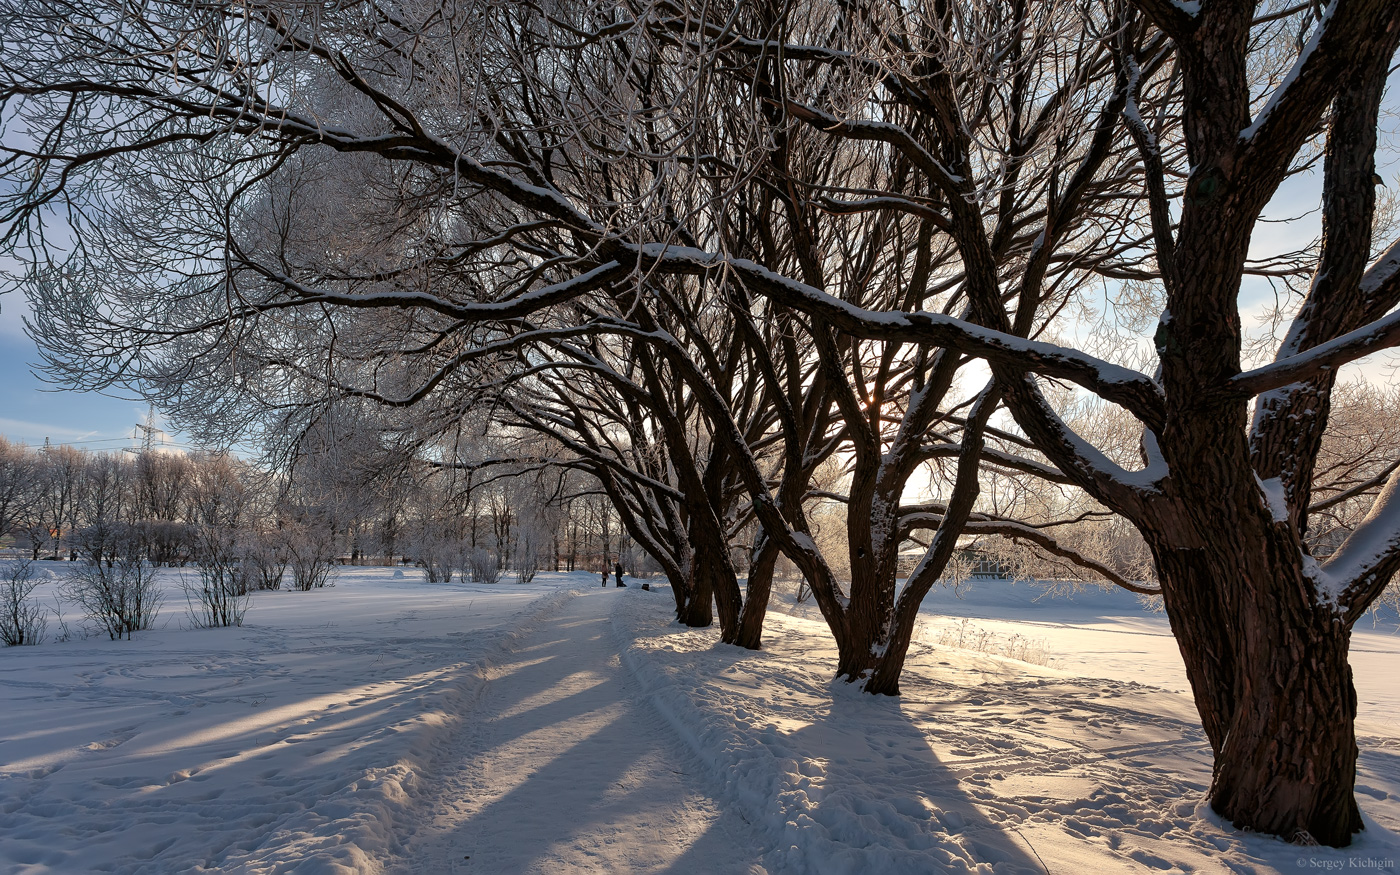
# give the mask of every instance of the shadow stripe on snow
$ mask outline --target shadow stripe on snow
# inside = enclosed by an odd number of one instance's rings
[[[372,730],[366,737],[388,733],[411,735],[405,753],[392,764],[362,771],[306,809],[301,810],[270,827],[265,839],[245,857],[221,861],[219,871],[257,875],[377,875],[401,848],[402,829],[415,821],[418,808],[430,799],[437,786],[430,780],[432,772],[455,753],[452,741],[464,720],[477,708],[488,686],[487,672],[511,654],[543,623],[581,593],[581,588],[565,587],[542,596],[526,605],[510,628],[491,630],[470,660],[441,668],[454,676],[434,699],[410,717]]]

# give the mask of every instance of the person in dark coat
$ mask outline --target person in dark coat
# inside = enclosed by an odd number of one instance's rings
[[[623,587],[627,586],[623,581],[623,569],[621,563],[617,562],[614,567],[616,587]]]

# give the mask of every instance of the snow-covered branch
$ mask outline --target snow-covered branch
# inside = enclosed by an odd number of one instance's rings
[[[1400,472],[1394,472],[1375,500],[1370,511],[1338,550],[1320,566],[1320,594],[1334,601],[1348,623],[1354,623],[1380,594],[1400,567]]]
[[[1384,317],[1325,343],[1289,357],[1232,377],[1227,384],[1228,390],[1248,397],[1310,378],[1326,370],[1331,370],[1375,352],[1400,345],[1400,311],[1395,311]]]
[[[685,247],[647,245],[638,248],[644,260],[664,269],[699,273],[714,270],[730,270],[743,284],[788,307],[817,316],[844,332],[860,338],[940,346],[985,359],[1014,369],[1067,379],[1128,410],[1149,426],[1160,427],[1163,420],[1163,396],[1157,384],[1144,374],[1062,346],[1018,337],[944,314],[927,312],[881,312],[864,309],[746,259],[739,259]]]

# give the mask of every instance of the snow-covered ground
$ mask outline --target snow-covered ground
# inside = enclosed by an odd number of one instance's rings
[[[1400,728],[1393,726],[1400,639],[1381,628],[1357,633],[1353,660],[1361,702],[1359,799],[1370,827],[1353,848],[1338,851],[1301,848],[1228,829],[1201,804],[1210,762],[1165,621],[1123,595],[1094,592],[1050,600],[1024,584],[987,583],[932,598],[899,700],[870,698],[829,680],[835,655],[822,624],[799,606],[770,614],[764,652],[716,646],[717,632],[675,627],[668,592],[597,588],[597,577],[542,574],[532,584],[425,584],[414,570],[346,569],[328,591],[260,594],[242,629],[182,629],[183,604],[172,591],[157,628],[128,643],[89,638],[0,651],[0,872],[363,872],[426,873],[601,872],[736,873],[1294,872],[1400,868]],[[993,650],[1015,641],[1045,666],[945,645],[958,637]]]
[[[0,660],[0,873],[181,872],[206,869],[257,872],[370,872],[400,849],[401,831],[429,790],[422,777],[483,688],[487,668],[569,595],[560,576],[542,575],[529,585],[423,584],[417,570],[343,569],[333,587],[312,592],[259,592],[242,628],[189,630],[175,572],[161,572],[168,591],[157,628],[114,643],[105,636],[3,650]],[[39,593],[50,604],[57,596],[52,583]]]
[[[771,870],[814,873],[951,871],[1104,872],[1162,871],[1255,873],[1400,868],[1400,727],[1395,726],[1400,645],[1391,616],[1356,632],[1352,658],[1360,701],[1358,798],[1369,828],[1348,850],[1304,848],[1228,828],[1203,804],[1212,762],[1164,616],[1146,611],[1131,594],[1093,589],[1054,598],[1035,585],[990,581],[931,594],[907,665],[901,698],[874,703],[848,686],[829,682],[835,651],[814,608],[774,602],[762,653],[739,655],[711,648],[712,630],[677,632],[635,608],[619,615],[630,664],[649,681],[652,699],[711,756],[714,774],[725,776],[727,796],[756,814],[767,800],[778,800],[767,819]],[[958,636],[994,649],[1029,639],[1049,661],[1042,666],[933,643]]]
[[[1148,609],[1138,596],[1118,588],[1107,590],[1087,585],[1078,589],[1034,583],[975,579],[956,588],[936,587],[925,600],[917,635],[928,644],[961,636],[969,642],[980,632],[990,633],[990,644],[1037,650],[1049,659],[1049,665],[1075,675],[1139,683],[1189,695],[1189,684],[1165,614]],[[1382,608],[1366,616],[1355,627],[1351,649],[1351,662],[1358,694],[1360,731],[1386,735],[1394,733],[1393,723],[1400,710],[1400,618],[1393,609]],[[814,605],[779,604],[778,608],[809,619],[820,619]]]

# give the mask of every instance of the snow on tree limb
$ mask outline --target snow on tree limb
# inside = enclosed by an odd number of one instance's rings
[[[1062,543],[1042,530],[1016,521],[992,519],[972,519],[966,524],[965,531],[970,534],[995,534],[1009,539],[1026,541],[1051,554],[1093,572],[1109,582],[1123,589],[1142,595],[1161,595],[1161,588],[1145,586],[1127,579],[1111,568]]]
[[[1226,388],[1230,391],[1247,397],[1285,386],[1308,378],[1329,369],[1334,369],[1377,351],[1400,345],[1400,311],[1396,311],[1378,320],[1332,340],[1285,359],[1236,375],[1229,380]]]
[[[1360,289],[1365,299],[1369,302],[1380,299],[1389,300],[1400,298],[1400,239],[1396,239],[1366,272],[1360,283]]]
[[[1355,622],[1389,582],[1400,566],[1400,471],[1392,473],[1385,486],[1375,500],[1368,514],[1335,553],[1320,565],[1318,579],[1320,594],[1335,604],[1349,624]]]
[[[939,313],[925,312],[881,312],[864,309],[750,261],[695,249],[655,244],[637,247],[645,261],[665,269],[701,272],[726,269],[758,292],[789,307],[818,316],[844,332],[865,339],[935,344],[1017,369],[1067,379],[1127,409],[1148,425],[1160,427],[1163,415],[1161,390],[1150,376],[1055,344],[1022,338]]]
[[[1196,24],[1196,17],[1199,13],[1199,2],[1185,3],[1174,0],[1133,0],[1133,5],[1143,12],[1159,27],[1179,42],[1185,41]]]

